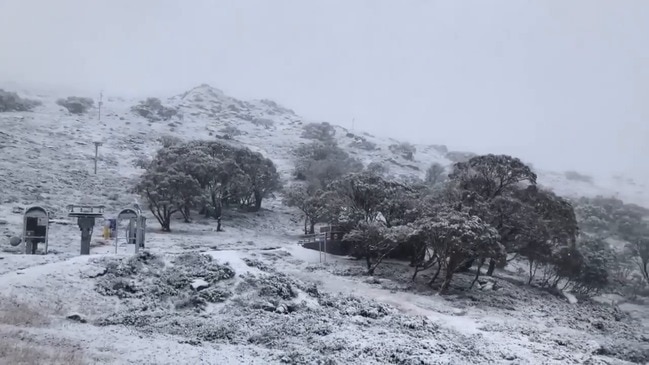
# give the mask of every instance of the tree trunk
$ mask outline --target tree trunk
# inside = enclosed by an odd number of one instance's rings
[[[191,221],[191,211],[188,205],[181,209],[181,212],[183,216],[185,224],[186,223],[190,223]]]
[[[221,217],[218,217],[217,220],[217,232],[222,232],[221,223]]]
[[[309,233],[311,234],[315,234],[315,227],[316,223],[313,221],[310,222]]]
[[[367,267],[368,270],[370,270],[372,265],[371,264],[371,259],[369,253],[366,253],[365,255]]]
[[[534,262],[533,260],[529,260],[529,276],[528,285],[532,285],[531,284],[535,275],[535,270],[534,272],[533,267]]]
[[[494,271],[496,267],[496,262],[492,257],[490,260],[488,269],[486,274],[489,276],[493,276]]]
[[[308,215],[305,215],[304,224],[304,234],[307,235],[308,233]]]
[[[414,282],[418,273],[420,270],[421,269],[417,266],[416,265],[414,273],[412,277],[412,281]]]
[[[455,271],[460,272],[465,272],[469,271],[471,267],[472,267],[475,260],[474,259],[470,259],[459,267],[458,270]]]
[[[474,279],[471,284],[469,289],[472,289],[474,285],[477,281],[479,278],[481,271],[481,269],[485,262],[485,259],[481,259],[479,262],[476,272],[476,275]]]
[[[170,215],[163,217],[161,224],[163,233],[164,232],[171,232],[170,226],[171,220],[171,216]]]
[[[430,280],[429,285],[432,285],[436,280],[440,273],[441,269],[441,262],[438,262],[438,266],[436,271],[432,279]]]
[[[446,270],[445,278],[438,292],[440,294],[441,294],[445,293],[448,289],[453,276],[454,270],[453,270],[449,267],[447,267],[447,272]]]
[[[253,212],[256,212],[260,210],[261,208],[263,197],[261,193],[257,191],[255,191],[254,194],[254,205]]]

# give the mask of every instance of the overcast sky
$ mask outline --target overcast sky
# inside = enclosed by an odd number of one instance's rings
[[[0,0],[0,81],[28,82],[104,91],[109,94],[172,95],[206,82],[238,98],[272,98],[304,116],[350,127],[354,117],[356,129],[421,143],[443,143],[455,149],[512,154],[541,167],[559,170],[574,169],[592,173],[624,173],[649,177],[649,0],[523,1],[335,0],[202,0]]]

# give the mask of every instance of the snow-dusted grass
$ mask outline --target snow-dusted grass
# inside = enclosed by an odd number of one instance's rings
[[[24,303],[13,297],[0,296],[0,364],[32,365],[43,364],[52,364],[69,365],[83,364],[83,353],[69,344],[64,347],[42,344],[28,333],[25,329],[45,327],[52,323],[48,313]]]
[[[0,364],[13,365],[39,365],[43,364],[60,365],[80,365],[85,364],[82,351],[74,349],[40,345],[36,340],[23,338],[21,332],[10,332],[0,331]],[[17,341],[16,337],[21,338]]]

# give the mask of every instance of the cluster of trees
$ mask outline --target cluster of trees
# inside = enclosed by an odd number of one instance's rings
[[[491,276],[496,268],[517,257],[525,258],[529,265],[529,282],[551,287],[568,287],[584,293],[596,291],[608,283],[608,272],[601,270],[604,247],[597,241],[578,240],[579,228],[573,206],[569,201],[536,186],[536,176],[531,168],[516,158],[504,155],[482,155],[454,164],[446,178],[444,167],[434,164],[429,168],[424,181],[398,182],[386,176],[378,166],[369,166],[363,170],[337,171],[334,177],[319,170],[310,170],[314,175],[303,174],[305,161],[298,161],[296,175],[332,178],[291,187],[287,195],[287,204],[299,207],[304,213],[311,228],[318,222],[335,224],[343,228],[353,255],[366,260],[368,272],[372,274],[386,257],[395,257],[409,260],[414,271],[413,280],[424,270],[435,270],[429,283],[433,285],[443,271],[443,280],[439,288],[442,292],[449,288],[454,273],[476,267],[476,281],[484,266],[488,267],[486,274]],[[342,166],[355,166],[349,163]]]
[[[34,108],[42,104],[39,100],[33,100],[20,97],[17,93],[6,91],[0,88],[0,112],[21,112],[30,111]]]
[[[610,247],[606,241],[618,243],[616,250],[609,249],[605,255],[601,255],[598,259],[604,263],[604,268],[612,279],[616,288],[628,292],[628,289],[635,291],[649,284],[649,209],[633,204],[628,204],[617,198],[600,196],[592,198],[582,197],[574,202],[579,224],[589,237],[590,242],[601,242],[600,245]]]
[[[272,161],[259,153],[226,141],[193,141],[184,143],[172,138],[168,138],[163,141],[163,146],[151,161],[140,161],[138,165],[145,170],[133,190],[143,197],[164,231],[170,231],[172,215],[179,212],[188,223],[191,219],[192,210],[196,210],[207,217],[220,218],[223,207],[236,206],[251,211],[259,211],[263,200],[281,187],[280,178]]]

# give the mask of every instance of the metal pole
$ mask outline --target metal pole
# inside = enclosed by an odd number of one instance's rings
[[[103,96],[103,92],[100,92],[100,97],[98,105],[98,119],[100,123],[101,121],[101,107],[103,103],[102,100]]]
[[[95,149],[94,166],[94,173],[96,176],[97,172],[97,166],[98,148],[98,144],[95,144]]]
[[[118,248],[119,230],[119,217],[116,217],[115,224],[115,254],[117,254]],[[111,233],[112,235],[112,230]]]
[[[325,233],[324,238],[324,250],[323,255],[324,253],[324,261],[326,264],[327,258],[326,244],[327,242],[327,234],[329,233]]]
[[[97,168],[98,152],[98,147],[102,145],[102,142],[94,142],[95,146],[95,150],[94,165],[94,173],[96,176],[97,172]]]

